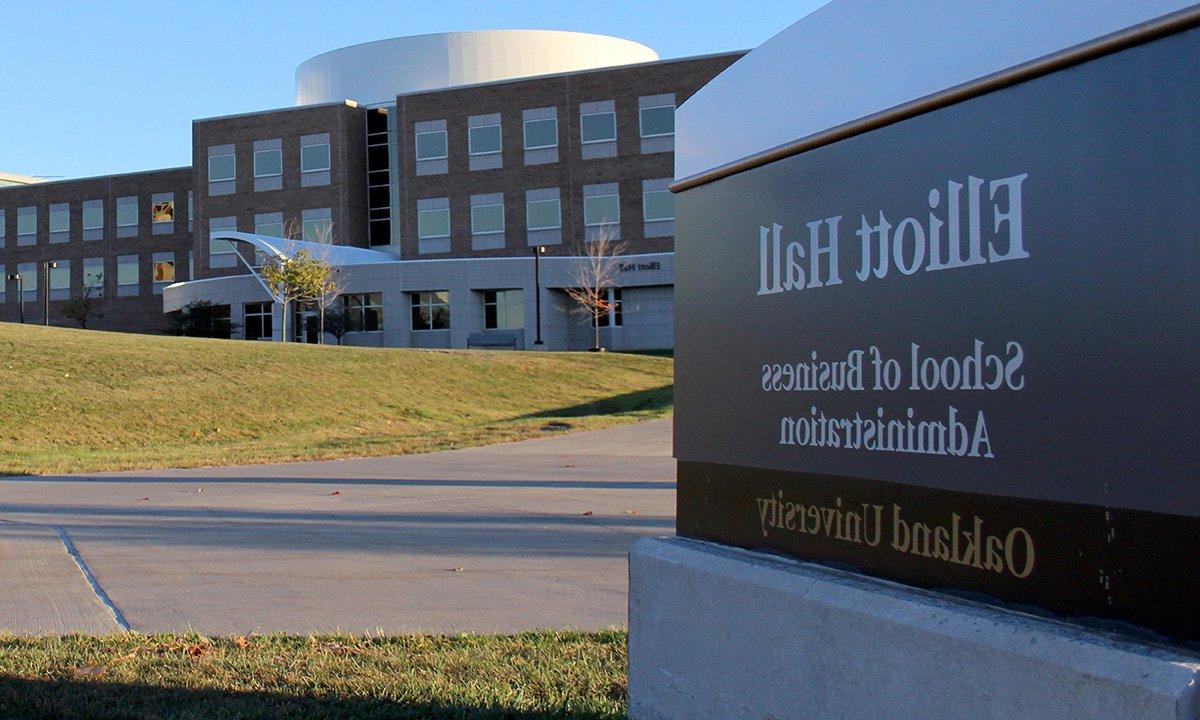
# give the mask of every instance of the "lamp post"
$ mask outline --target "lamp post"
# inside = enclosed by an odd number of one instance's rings
[[[58,263],[54,261],[47,261],[43,263],[44,271],[44,326],[49,327],[50,298],[50,269],[58,269]]]
[[[19,306],[19,320],[23,325],[25,321],[24,306],[24,300],[23,275],[19,273],[8,274],[8,280],[17,282],[17,287]]]
[[[542,334],[540,284],[540,256],[546,252],[546,246],[539,245],[533,248],[535,272],[535,307],[536,329],[536,338],[533,345],[543,345]]]

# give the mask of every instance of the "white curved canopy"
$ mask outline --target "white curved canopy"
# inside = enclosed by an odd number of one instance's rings
[[[1193,0],[834,0],[796,22],[741,59],[682,104],[677,113],[675,178],[678,182],[813,135],[1012,68],[1197,5]]]
[[[281,260],[290,258],[302,250],[307,251],[310,256],[324,260],[333,266],[363,265],[398,261],[395,256],[379,251],[355,247],[305,241],[235,231],[215,230],[210,233],[211,239],[221,239],[233,242],[243,242],[249,244],[267,256]]]

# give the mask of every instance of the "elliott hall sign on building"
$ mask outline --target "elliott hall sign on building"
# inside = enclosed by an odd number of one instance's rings
[[[758,156],[679,180],[675,452],[678,458],[678,535],[831,564],[902,583],[1032,608],[1093,627],[1143,629],[1169,641],[1200,642],[1200,419],[1197,402],[1200,360],[1200,13],[1185,8],[967,83],[825,129]],[[760,96],[757,111],[786,121],[790,108]],[[826,102],[811,96],[794,101],[799,106]],[[737,81],[740,62],[725,74]]]

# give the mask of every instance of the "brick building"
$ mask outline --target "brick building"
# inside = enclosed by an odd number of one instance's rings
[[[674,176],[674,108],[738,58],[740,53],[660,61],[648,48],[613,37],[542,31],[489,31],[394,39],[345,48],[310,59],[297,70],[297,107],[193,121],[191,167],[98,178],[0,186],[0,262],[6,279],[0,299],[0,320],[18,319],[21,277],[26,321],[41,322],[48,289],[51,324],[71,324],[62,314],[62,301],[86,292],[99,296],[103,316],[90,319],[87,327],[144,332],[164,332],[168,313],[201,299],[229,309],[233,337],[279,339],[282,308],[273,303],[254,273],[257,256],[282,246],[277,238],[365,249],[336,255],[349,332],[342,341],[366,345],[432,347],[498,346],[531,347],[539,336],[548,349],[581,349],[591,344],[590,322],[565,296],[586,243],[602,232],[621,241],[625,256],[603,327],[605,345],[616,348],[669,347],[672,343],[674,215],[668,185]],[[287,323],[295,339],[315,341],[310,309],[299,307]]]

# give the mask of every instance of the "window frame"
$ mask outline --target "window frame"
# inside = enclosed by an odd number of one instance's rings
[[[558,117],[554,117],[527,119],[523,120],[523,150],[530,151],[555,148],[559,148],[559,136]],[[528,132],[528,128],[531,123],[545,123],[551,121],[554,125],[554,143],[547,145],[539,145],[533,146],[529,145]]]
[[[583,215],[584,227],[602,227],[610,225],[620,225],[621,220],[620,209],[620,197],[619,193],[607,193],[598,195],[586,196],[583,199]],[[616,203],[616,215],[615,219],[607,222],[588,222],[588,200],[595,200],[601,198],[614,198]]]
[[[140,207],[140,200],[135,196],[124,196],[125,197],[134,197],[134,202],[130,203],[121,203],[119,197],[115,205],[115,223],[117,228],[138,227],[139,223]],[[122,222],[122,208],[129,208],[133,207],[133,222]]]
[[[501,235],[505,233],[506,229],[504,202],[499,203],[489,203],[476,205],[472,205],[470,209],[471,213],[471,231],[472,235]],[[499,208],[500,212],[500,226],[498,230],[489,230],[481,231],[476,229],[476,220],[475,213],[477,209],[483,209],[485,208]]]
[[[555,198],[549,198],[538,200],[526,200],[526,231],[557,230],[562,228],[562,202],[560,196]],[[529,223],[530,214],[529,209],[530,206],[537,203],[548,203],[553,202],[557,204],[558,211],[557,214],[557,224],[553,226],[534,226]]]
[[[447,130],[443,129],[441,130],[414,131],[414,157],[417,162],[428,162],[448,159],[448,153],[449,147]],[[420,138],[428,135],[441,135],[443,139],[443,154],[437,156],[421,157]]]
[[[472,157],[478,157],[502,154],[503,150],[502,123],[489,123],[491,124],[473,126],[468,128],[468,154]],[[495,128],[498,145],[495,150],[475,151],[473,142],[474,131]]]
[[[653,106],[639,108],[639,133],[640,137],[646,139],[664,137],[674,137],[676,133],[675,130],[675,113],[677,110],[677,105],[657,105]],[[672,111],[672,131],[669,133],[658,133],[648,134],[645,132],[644,113],[651,110],[658,110],[670,107]]]
[[[657,190],[644,190],[642,194],[643,198],[642,206],[643,212],[643,223],[660,222],[670,222],[675,221],[673,195],[668,189],[659,189]],[[652,218],[648,216],[648,206],[646,202],[646,197],[653,194],[664,194],[672,199],[672,215],[669,217],[658,217]]]
[[[331,142],[319,142],[300,146],[300,172],[303,174],[325,172],[331,172],[332,163]],[[305,156],[307,150],[322,147],[325,149],[324,155],[325,161],[324,167],[318,167],[310,168],[306,167]]]
[[[273,341],[273,317],[274,303],[269,301],[243,303],[243,339],[253,341]],[[249,333],[251,326],[251,317],[257,321],[257,333],[255,337],[250,337]],[[257,310],[252,313],[249,308],[253,306],[258,306]]]
[[[417,291],[409,293],[411,306],[410,321],[410,332],[425,332],[451,329],[450,303],[449,290],[436,290],[434,291]],[[418,327],[416,321],[421,308],[428,308],[429,327]],[[445,308],[445,327],[437,327],[435,312],[437,308]],[[424,301],[425,297],[434,298],[439,295],[445,295],[444,301]]]
[[[616,115],[615,110],[607,110],[603,111],[586,113],[580,113],[580,141],[581,145],[585,145],[616,142],[618,132]],[[599,117],[604,115],[611,116],[612,136],[608,137],[590,140],[585,138],[584,125],[587,118]]]
[[[452,236],[452,227],[451,222],[450,209],[448,208],[431,208],[417,211],[417,233],[418,239],[433,239],[448,238]],[[422,234],[421,223],[422,216],[429,213],[445,213],[446,221],[446,230],[445,234],[429,235]]]
[[[270,149],[257,150],[253,151],[253,176],[257,179],[264,178],[281,177],[283,173],[283,154],[281,148],[268,148]],[[269,173],[261,173],[259,169],[259,155],[275,154],[279,157],[278,166],[278,171]]]
[[[524,290],[520,288],[498,289],[484,290],[484,330],[512,330],[525,328],[524,307]],[[506,309],[513,306],[519,307],[521,316],[521,323],[514,325],[503,325],[499,323],[502,307]],[[500,302],[501,295],[508,297],[513,293],[518,294],[518,300],[514,302],[510,301]],[[494,308],[493,312],[495,323],[489,327],[488,312],[489,307]]]
[[[211,155],[208,158],[207,171],[207,180],[210,184],[215,183],[236,181],[236,152],[234,153],[225,153],[217,155]],[[213,178],[213,162],[216,160],[221,160],[229,157],[230,161],[231,174],[229,177],[217,178]]]

